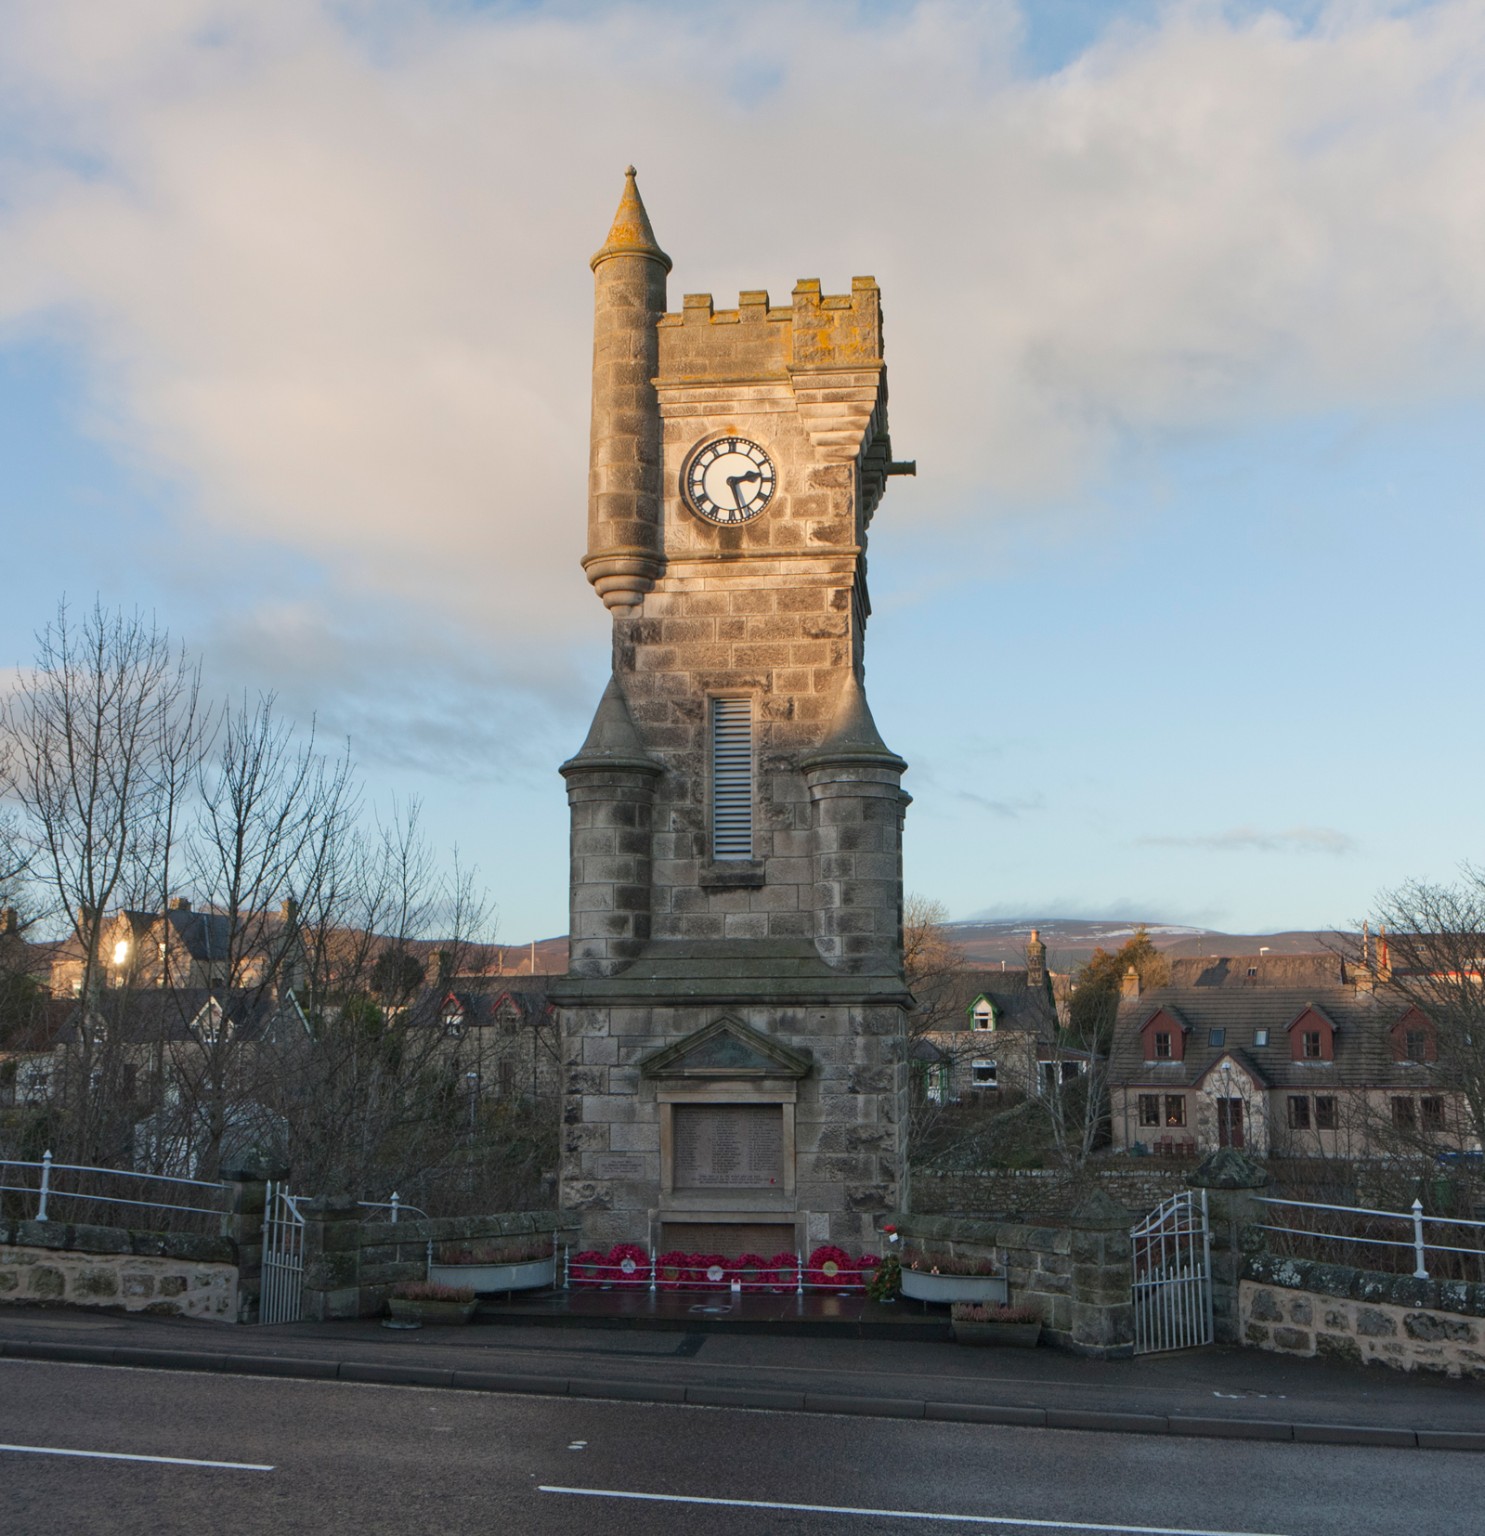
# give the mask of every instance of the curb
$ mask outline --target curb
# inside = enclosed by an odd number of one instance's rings
[[[1473,1432],[1026,1407],[871,1396],[709,1386],[459,1370],[384,1363],[36,1341],[0,1340],[0,1357],[11,1359],[398,1386],[567,1397],[577,1399],[765,1410],[1118,1433],[1485,1452],[1485,1431]]]

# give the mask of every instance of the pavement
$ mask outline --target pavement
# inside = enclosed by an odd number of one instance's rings
[[[1093,1361],[1053,1350],[973,1349],[923,1336],[863,1337],[855,1330],[823,1335],[728,1329],[725,1318],[700,1316],[686,1329],[615,1326],[616,1319],[523,1319],[482,1326],[391,1329],[373,1320],[255,1326],[10,1305],[0,1308],[0,1355],[7,1358],[518,1394],[1129,1433],[1485,1452],[1485,1384],[1222,1347],[1116,1361]]]

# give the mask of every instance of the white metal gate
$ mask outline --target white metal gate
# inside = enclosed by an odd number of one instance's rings
[[[283,1185],[268,1181],[266,1192],[263,1232],[259,1321],[264,1324],[299,1321],[301,1315],[304,1254],[304,1220],[298,1209],[298,1200]]]
[[[1182,1191],[1164,1202],[1131,1229],[1133,1272],[1132,1295],[1136,1354],[1169,1351],[1206,1345],[1213,1341],[1210,1247],[1206,1189],[1198,1192]]]

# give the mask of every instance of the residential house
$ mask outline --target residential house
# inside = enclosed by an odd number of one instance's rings
[[[951,972],[918,989],[918,1007],[911,1019],[910,1057],[916,1095],[933,1103],[963,1102],[970,1098],[1037,1094],[1086,1070],[1089,1057],[1059,1044],[1059,1015],[1043,942],[1033,929],[1027,945],[1026,968]]]
[[[1125,977],[1110,1065],[1111,1124],[1114,1147],[1193,1155],[1221,1146],[1242,1147],[1259,1156],[1357,1157],[1434,1142],[1442,1149],[1467,1145],[1458,1099],[1439,1082],[1437,1036],[1432,1022],[1392,986],[1389,973],[1323,955],[1296,957],[1230,957],[1173,961],[1171,984],[1143,992],[1133,971]]]
[[[301,987],[306,968],[305,952],[298,930],[298,905],[291,897],[275,912],[241,913],[235,936],[230,915],[215,910],[195,911],[187,897],[174,897],[163,912],[121,909],[101,925],[98,946],[103,985],[112,988],[210,988],[255,989],[269,979],[280,994]],[[83,983],[85,960],[82,943],[74,936],[61,945],[51,967],[51,990],[56,997],[79,996]]]
[[[442,1034],[450,1069],[464,1078],[473,1098],[538,1099],[556,1094],[560,1085],[560,1057],[556,1013],[541,986],[508,986],[492,978],[456,978],[453,984],[426,992],[414,1006]]]

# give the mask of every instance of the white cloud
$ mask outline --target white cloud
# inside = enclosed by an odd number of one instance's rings
[[[577,569],[584,529],[590,252],[601,242],[626,160],[636,159],[658,235],[677,261],[671,292],[771,285],[777,298],[802,274],[841,289],[862,269],[883,280],[899,447],[921,461],[912,514],[941,519],[1077,489],[1119,443],[1268,414],[1479,388],[1485,373],[1485,9],[1467,1],[1400,10],[1338,5],[1305,30],[1277,15],[1177,5],[1151,28],[1120,27],[1057,76],[1018,76],[1019,17],[1011,7],[924,3],[870,20],[843,3],[533,9],[252,0],[23,0],[8,7],[0,87],[0,333],[50,327],[82,349],[93,383],[94,424],[144,467],[180,483],[190,526],[246,531],[324,568],[331,629],[372,601],[407,628],[424,616],[495,658],[476,671],[499,678],[573,641],[600,645],[601,615]]]
[[[1138,846],[1163,847],[1213,852],[1320,853],[1334,856],[1346,855],[1357,851],[1358,844],[1350,835],[1328,827],[1298,826],[1281,831],[1265,831],[1246,825],[1213,834],[1177,835],[1153,835],[1137,839]]]

